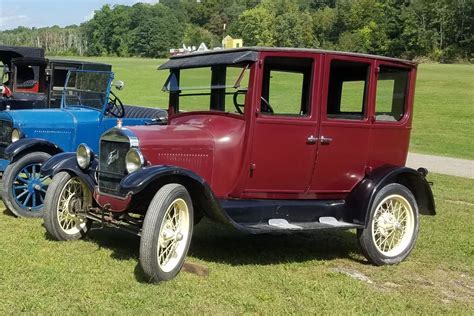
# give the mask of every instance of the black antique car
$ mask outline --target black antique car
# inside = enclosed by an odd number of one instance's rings
[[[105,64],[71,60],[49,59],[44,58],[44,50],[40,48],[19,47],[5,46],[0,46],[0,59],[3,65],[2,79],[0,83],[1,96],[0,97],[0,110],[11,109],[54,108],[60,107],[61,94],[63,89],[67,74],[69,70],[87,70],[110,71],[112,66]]]

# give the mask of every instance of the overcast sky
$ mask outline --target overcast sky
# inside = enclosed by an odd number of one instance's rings
[[[41,27],[57,25],[62,26],[81,23],[92,18],[94,11],[99,9],[105,4],[120,4],[131,5],[137,2],[155,3],[159,0],[12,0],[0,0],[0,30],[12,29],[19,26],[32,27]]]

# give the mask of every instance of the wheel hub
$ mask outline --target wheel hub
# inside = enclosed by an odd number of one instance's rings
[[[72,219],[77,217],[77,211],[82,209],[82,201],[75,195],[77,194],[73,194],[68,197],[68,198],[66,202],[66,207],[65,214],[64,214],[68,219]]]
[[[36,191],[40,191],[42,188],[42,183],[39,177],[34,177],[36,178],[31,178],[28,184],[28,189],[29,193],[33,194]]]
[[[401,224],[392,213],[386,212],[385,211],[379,218],[377,222],[379,228],[380,234],[386,237],[387,236],[394,230],[398,230],[402,228]]]
[[[163,229],[161,234],[160,243],[162,247],[166,247],[168,245],[172,242],[178,242],[182,240],[183,239],[183,235],[172,226],[174,225],[170,222],[172,221],[167,221],[164,228]]]

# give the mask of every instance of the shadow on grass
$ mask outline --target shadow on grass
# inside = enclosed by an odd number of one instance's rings
[[[14,217],[16,218],[17,216],[10,211],[5,207],[3,211],[3,214],[7,216]]]
[[[195,228],[192,242],[189,252],[190,256],[206,261],[227,263],[233,265],[267,265],[290,262],[302,262],[312,260],[330,260],[338,258],[349,258],[360,262],[359,257],[353,255],[359,253],[356,236],[352,231],[320,231],[312,233],[287,234],[279,235],[249,235],[241,233],[234,229],[226,226],[203,222]]]
[[[89,232],[87,236],[87,240],[98,245],[99,248],[104,248],[112,250],[111,258],[115,259],[120,260],[138,259],[139,255],[139,251],[140,239],[139,237],[126,232],[111,228],[106,227],[102,229],[94,229]]]
[[[197,259],[209,262],[223,263],[235,266],[242,265],[268,265],[281,263],[302,262],[312,260],[332,260],[338,258],[347,258],[363,263],[360,259],[356,236],[352,231],[323,231],[310,234],[275,235],[246,235],[228,226],[211,223],[204,219],[201,224],[195,227],[191,245],[188,255]],[[134,273],[137,281],[145,283],[149,281],[143,272],[138,262],[140,241],[139,237],[115,229],[105,228],[98,230],[92,230],[88,235],[87,241],[97,244],[98,247],[112,250],[111,257],[118,260],[124,260],[135,259],[137,263]]]

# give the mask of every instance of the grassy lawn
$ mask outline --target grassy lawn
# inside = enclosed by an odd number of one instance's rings
[[[0,314],[24,312],[37,313],[174,313],[234,314],[239,313],[279,314],[284,313],[369,313],[376,314],[449,313],[474,314],[474,239],[472,230],[474,201],[473,180],[431,174],[438,213],[436,217],[422,217],[420,234],[416,248],[407,261],[397,266],[375,267],[367,264],[359,251],[353,232],[319,233],[315,235],[281,236],[248,236],[205,222],[196,227],[188,260],[208,267],[210,272],[208,278],[182,272],[175,280],[157,285],[146,284],[138,264],[138,251],[139,239],[126,233],[112,230],[96,230],[91,233],[88,240],[64,243],[47,240],[41,220],[17,219],[0,210],[0,307]],[[348,276],[358,274],[365,282]]]
[[[421,64],[419,68],[416,91],[412,138],[410,150],[414,152],[470,159],[474,159],[474,104],[474,65],[451,65]],[[131,58],[99,58],[95,57],[89,59],[112,64],[116,74],[116,78],[125,82],[127,88],[119,93],[123,101],[127,104],[154,106],[165,108],[168,106],[168,95],[160,90],[168,75],[168,71],[157,71],[157,66],[166,60]]]
[[[419,66],[415,102],[415,109],[410,151],[469,159],[474,159],[474,65],[448,65],[424,64]]]

